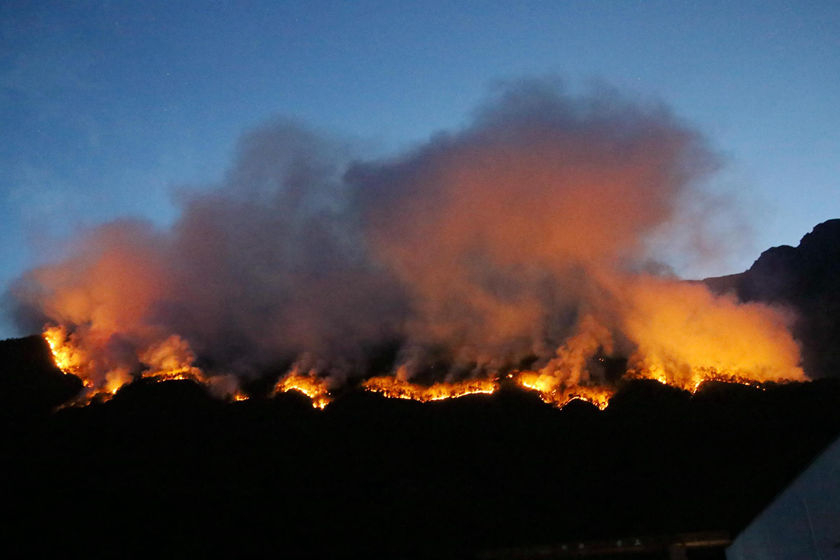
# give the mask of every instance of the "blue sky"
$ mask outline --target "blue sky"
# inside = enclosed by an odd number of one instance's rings
[[[281,115],[354,140],[374,155],[402,150],[440,130],[458,128],[499,80],[550,75],[560,76],[573,91],[601,81],[642,100],[661,100],[706,136],[725,161],[709,188],[727,192],[753,233],[748,243],[736,242],[735,258],[684,270],[698,276],[746,269],[761,250],[773,245],[794,244],[817,223],[840,215],[840,2],[236,2],[24,2],[12,0],[0,6],[0,133],[0,285],[4,286],[35,263],[57,257],[61,241],[78,229],[123,216],[143,216],[164,226],[176,216],[172,189],[218,181],[229,166],[237,139],[244,131]],[[0,317],[0,338],[17,334],[6,317]]]

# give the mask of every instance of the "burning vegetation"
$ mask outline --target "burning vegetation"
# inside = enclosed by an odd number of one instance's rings
[[[705,286],[650,271],[664,269],[653,254],[654,240],[704,238],[708,233],[685,224],[697,224],[699,186],[717,161],[701,137],[660,106],[650,107],[601,92],[574,98],[543,82],[513,85],[481,109],[472,124],[391,159],[363,161],[349,157],[346,147],[285,122],[255,131],[241,142],[237,161],[220,186],[185,196],[180,218],[166,231],[138,221],[119,221],[94,229],[77,242],[65,260],[32,270],[10,291],[22,328],[41,328],[59,368],[82,379],[86,390],[80,402],[107,397],[135,378],[190,379],[234,400],[245,397],[238,384],[283,363],[305,364],[282,375],[273,392],[297,391],[309,397],[316,408],[326,408],[341,387],[359,385],[382,396],[426,401],[494,393],[505,378],[559,407],[577,398],[604,408],[621,376],[647,378],[692,391],[709,379],[751,383],[804,379],[797,343],[790,334],[791,315],[783,309],[714,294]],[[608,363],[627,364],[622,371],[609,371]],[[396,348],[384,361],[380,348]]]
[[[602,410],[606,408],[613,393],[613,389],[603,386],[595,386],[581,385],[566,387],[559,385],[554,377],[542,375],[538,372],[518,372],[514,375],[517,385],[526,389],[536,391],[544,402],[561,408],[570,402],[576,399],[591,403]]]
[[[364,390],[388,398],[411,400],[423,403],[476,395],[492,395],[500,389],[500,377],[478,378],[424,385],[405,380],[406,371],[404,366],[393,376],[375,376],[362,381],[361,386]],[[568,376],[547,367],[537,371],[512,371],[503,376],[523,389],[537,392],[544,403],[560,408],[574,400],[586,401],[602,410],[606,408],[615,391],[615,387],[590,381],[568,385]],[[115,372],[107,374],[105,387],[97,387],[85,376],[84,369],[79,366],[79,353],[61,327],[47,327],[43,336],[49,347],[56,365],[66,374],[81,377],[85,388],[83,394],[72,404],[85,405],[94,400],[101,402],[107,400],[133,378],[130,372]],[[177,337],[168,344],[155,348],[154,355],[160,358],[157,365],[141,372],[138,377],[158,381],[188,380],[208,386],[213,392],[224,395],[233,401],[246,401],[250,396],[236,388],[220,392],[200,369],[177,359],[177,354],[161,353],[165,348],[172,352],[184,346]],[[695,393],[705,382],[713,381],[761,387],[763,379],[723,372],[710,368],[698,368],[691,371],[688,383],[674,383],[664,369],[628,370],[624,376],[629,379],[650,379]],[[335,399],[329,389],[329,378],[321,377],[314,368],[304,375],[295,367],[277,381],[271,395],[294,391],[308,397],[314,408],[323,410]]]
[[[361,383],[365,390],[376,393],[388,398],[395,398],[425,402],[436,401],[480,394],[492,394],[499,388],[496,379],[477,379],[453,382],[437,382],[429,386],[420,385],[403,380],[398,376],[381,376],[371,378]]]
[[[318,377],[315,371],[310,371],[310,375],[302,375],[295,369],[294,369],[278,381],[274,388],[273,395],[280,393],[291,391],[299,392],[309,398],[314,408],[323,409],[333,400],[329,392],[327,380]]]

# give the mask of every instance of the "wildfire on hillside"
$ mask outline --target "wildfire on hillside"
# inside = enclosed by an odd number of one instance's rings
[[[471,395],[492,395],[500,389],[499,377],[478,378],[424,385],[404,380],[405,368],[400,368],[396,375],[371,377],[360,383],[363,390],[389,398],[412,400],[423,403],[464,397]],[[560,408],[575,400],[585,401],[602,410],[607,407],[616,388],[588,381],[567,385],[567,377],[546,367],[538,371],[514,370],[505,376],[522,389],[536,392],[545,403]],[[65,374],[78,376],[83,381],[84,389],[82,395],[72,404],[81,405],[109,400],[123,385],[134,379],[129,373],[120,371],[108,372],[105,386],[95,386],[85,374],[83,354],[74,346],[64,327],[51,326],[45,329],[43,336],[51,351],[54,362]],[[185,356],[192,360],[179,337],[170,337],[146,357],[157,365],[140,372],[139,377],[156,381],[186,380],[212,387],[212,383],[199,368],[182,362]],[[711,368],[693,368],[688,375],[672,375],[661,366],[648,369],[630,370],[625,373],[624,379],[650,379],[694,393],[706,382],[713,381],[746,385],[761,389],[763,380],[748,375],[719,372]],[[277,381],[271,395],[292,391],[305,395],[316,409],[323,410],[335,399],[329,389],[330,381],[313,369],[304,375],[295,367]],[[226,393],[231,400],[237,402],[247,400],[249,396],[237,388]]]
[[[421,385],[402,380],[398,377],[390,376],[380,376],[371,378],[362,383],[365,390],[390,398],[395,398],[427,402],[463,397],[468,395],[483,394],[492,394],[499,388],[496,379],[476,379],[454,382],[438,382],[428,386]]]
[[[289,373],[281,378],[276,384],[274,388],[273,394],[291,391],[295,391],[301,393],[310,399],[313,407],[319,409],[323,409],[333,401],[328,388],[328,384],[325,379],[317,377],[313,371],[308,375],[300,374],[295,367]]]
[[[49,347],[55,364],[64,374],[77,376],[82,382],[83,388],[82,394],[72,404],[85,405],[95,400],[102,401],[110,399],[119,389],[123,385],[131,379],[121,368],[116,368],[108,372],[99,384],[90,375],[91,362],[77,343],[74,336],[68,333],[66,327],[55,325],[45,327],[43,336]]]
[[[119,220],[84,231],[62,260],[35,267],[14,283],[10,293],[21,328],[42,329],[59,368],[83,379],[86,399],[108,397],[133,378],[190,379],[232,399],[242,383],[280,363],[308,364],[284,374],[274,391],[299,391],[323,409],[346,384],[391,397],[428,401],[494,392],[504,375],[557,407],[579,398],[604,408],[620,376],[643,377],[694,392],[709,378],[754,383],[804,380],[799,346],[789,329],[795,319],[787,309],[716,294],[701,282],[683,282],[668,271],[668,255],[697,256],[716,246],[726,252],[725,231],[708,231],[727,221],[712,211],[702,186],[718,160],[702,135],[665,109],[598,92],[575,96],[549,83],[529,82],[505,86],[463,126],[387,159],[356,159],[343,143],[290,123],[275,123],[243,137],[233,166],[219,182],[180,198],[180,213],[168,228],[138,219]]]
[[[94,357],[88,355],[77,341],[77,337],[71,334],[62,326],[46,326],[42,336],[49,346],[55,364],[63,373],[79,377],[83,385],[83,391],[72,404],[77,405],[85,405],[94,401],[103,402],[114,396],[120,388],[137,378],[153,380],[157,382],[168,381],[188,380],[201,384],[208,384],[208,380],[200,369],[192,365],[195,358],[186,342],[178,336],[172,335],[161,342],[151,346],[140,353],[141,369],[135,372],[122,365],[107,367]],[[242,400],[243,395],[237,391],[233,396],[236,400]]]
[[[585,385],[566,387],[557,384],[554,378],[531,371],[522,371],[511,375],[520,387],[537,392],[542,400],[547,403],[561,408],[575,399],[586,401],[596,406],[602,410],[607,407],[614,390],[605,386]]]

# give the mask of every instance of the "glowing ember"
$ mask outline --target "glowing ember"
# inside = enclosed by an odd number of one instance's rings
[[[324,379],[317,377],[314,370],[310,371],[309,375],[301,375],[295,367],[290,373],[276,383],[273,394],[290,391],[296,391],[306,395],[311,401],[314,408],[323,409],[332,401],[332,397],[329,392],[328,387],[328,382]]]
[[[477,379],[448,383],[441,382],[428,386],[424,386],[404,381],[395,377],[381,376],[368,379],[361,385],[368,391],[377,393],[389,398],[396,398],[427,402],[461,397],[474,394],[493,394],[498,388],[498,384],[495,379]]]

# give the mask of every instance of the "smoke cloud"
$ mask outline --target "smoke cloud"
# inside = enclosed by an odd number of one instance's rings
[[[165,232],[139,221],[120,221],[102,226],[82,237],[66,260],[29,271],[11,290],[19,323],[30,330],[60,324],[74,340],[93,385],[102,386],[118,371],[124,376],[167,365],[200,366],[208,374],[254,375],[274,367],[313,371],[338,383],[351,376],[387,373],[374,358],[388,348],[398,348],[390,370],[406,377],[433,375],[448,379],[497,373],[526,364],[565,385],[601,379],[598,356],[625,356],[638,370],[661,371],[670,379],[679,379],[700,368],[772,379],[800,377],[798,347],[787,332],[787,315],[769,307],[714,296],[701,286],[654,274],[649,239],[680,227],[679,215],[717,162],[702,137],[663,108],[631,102],[610,91],[575,97],[541,81],[513,84],[482,107],[464,130],[437,136],[407,153],[377,161],[354,160],[348,147],[289,122],[275,122],[243,138],[233,167],[219,185],[183,196],[180,219]]]

